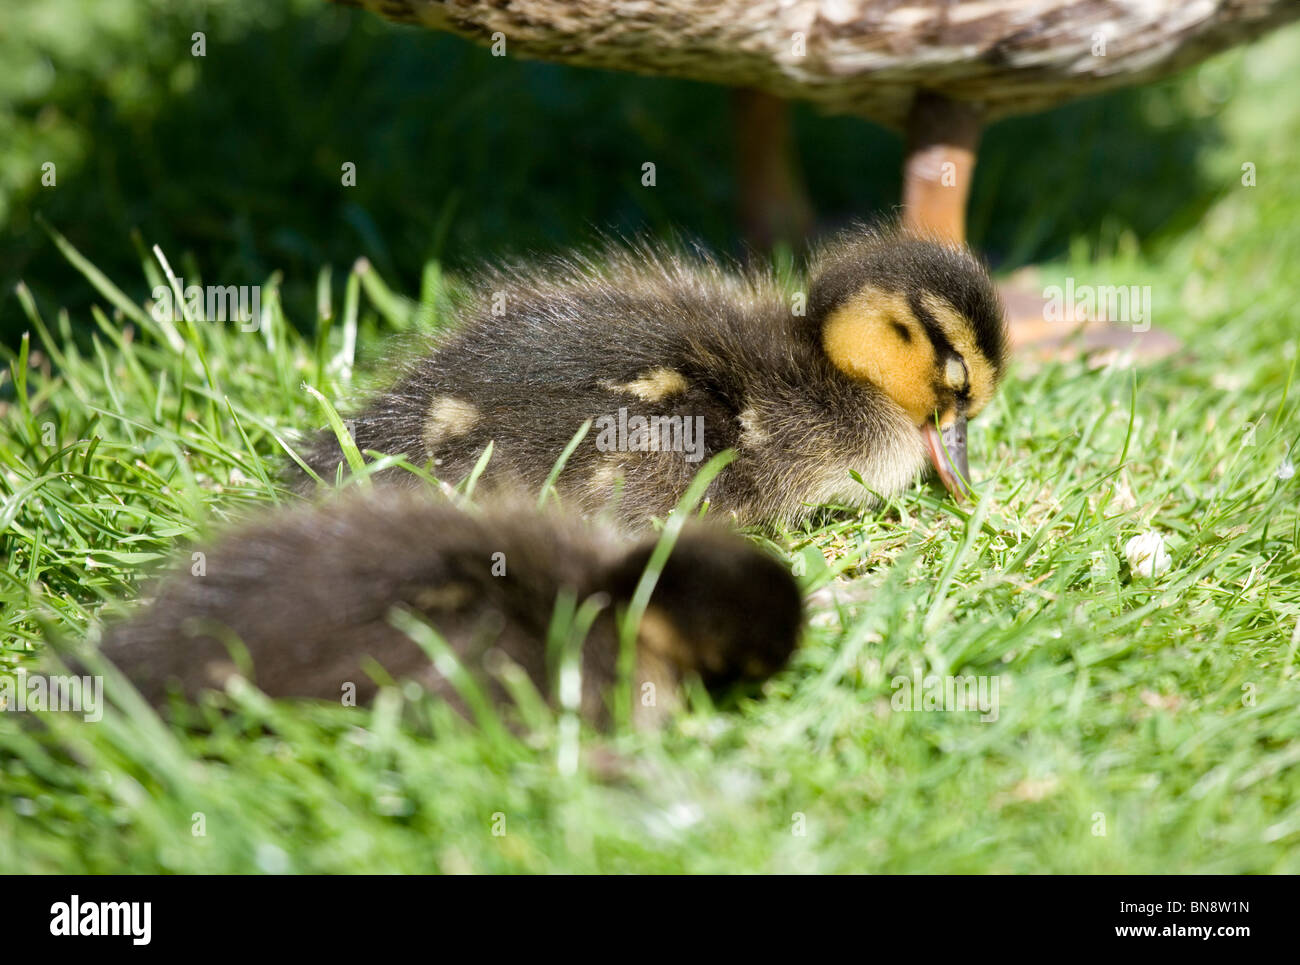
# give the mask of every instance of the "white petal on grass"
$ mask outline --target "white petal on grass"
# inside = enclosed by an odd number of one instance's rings
[[[1172,560],[1166,549],[1163,537],[1158,532],[1150,531],[1133,537],[1126,543],[1124,551],[1132,571],[1135,575],[1148,579],[1156,577],[1169,570]]]
[[[267,874],[282,875],[289,872],[291,865],[288,854],[282,849],[276,845],[268,842],[259,842],[256,848],[254,860],[260,870]]]
[[[1295,467],[1292,461],[1289,457],[1284,457],[1276,473],[1276,477],[1281,481],[1287,481],[1294,477],[1295,473]]]
[[[687,801],[679,801],[644,815],[646,830],[652,838],[661,841],[677,841],[704,818],[704,813],[699,804]]]

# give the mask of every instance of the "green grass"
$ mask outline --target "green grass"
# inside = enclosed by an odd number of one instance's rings
[[[1191,355],[1136,371],[1065,364],[1018,368],[973,430],[972,457],[983,501],[968,512],[920,486],[877,510],[778,540],[810,593],[811,628],[796,660],[757,699],[715,709],[702,695],[662,733],[575,733],[566,714],[542,714],[528,736],[469,724],[422,694],[388,692],[370,709],[291,706],[237,693],[229,715],[205,707],[206,728],[176,729],[136,706],[91,725],[70,714],[45,715],[42,729],[0,712],[0,871],[887,871],[1300,872],[1300,480],[1278,478],[1285,457],[1300,462],[1294,267],[1300,260],[1300,193],[1292,152],[1300,137],[1300,103],[1285,94],[1300,62],[1300,34],[1292,30],[1257,50],[1220,59],[1180,82],[1191,100],[1229,79],[1235,98],[1215,116],[1222,137],[1199,161],[1219,196],[1176,218],[1158,243],[1139,239],[1121,222],[1081,238],[1042,273],[1042,283],[1151,285],[1156,323],[1185,337]],[[166,277],[160,261],[141,247],[139,277],[109,281],[70,249],[65,252],[99,305],[80,318],[19,292],[27,339],[11,351],[0,425],[0,523],[4,556],[2,666],[36,665],[48,632],[79,638],[106,606],[133,598],[150,567],[192,536],[258,506],[290,500],[272,478],[292,431],[326,422],[311,388],[336,401],[351,387],[350,333],[367,359],[385,335],[444,319],[443,275],[432,262],[416,295],[374,270],[293,279],[321,293],[317,318],[283,316],[273,274],[262,291],[270,324],[258,334],[195,319],[166,332],[116,287],[148,290]],[[998,676],[1001,702],[996,722],[968,713],[893,711],[891,679],[922,673]],[[1153,581],[1133,578],[1122,555],[1126,540],[1149,529],[1166,535],[1173,567]],[[1239,186],[1244,162],[1256,164],[1258,186]]]

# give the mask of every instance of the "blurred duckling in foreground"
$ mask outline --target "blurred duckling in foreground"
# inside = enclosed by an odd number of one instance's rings
[[[985,268],[963,247],[887,231],[856,229],[825,245],[812,259],[805,292],[787,294],[770,272],[730,272],[702,254],[686,256],[648,245],[489,271],[472,279],[454,329],[349,421],[360,450],[403,455],[449,482],[468,476],[490,441],[495,447],[482,483],[519,485],[535,493],[584,420],[592,427],[556,482],[561,495],[587,512],[610,507],[633,529],[672,509],[703,460],[729,447],[739,454],[706,493],[711,505],[743,524],[796,524],[821,504],[862,505],[908,487],[930,459],[946,487],[959,497],[969,488],[965,424],[990,402],[1005,369],[1007,348],[1002,306]],[[322,479],[333,479],[343,459],[333,432],[318,436],[305,460]],[[394,469],[389,478],[414,477]]]
[[[555,667],[546,650],[556,600],[567,593],[577,606],[590,599],[602,606],[583,643],[581,712],[595,723],[608,722],[606,699],[618,678],[618,615],[630,601],[655,546],[654,540],[635,545],[614,540],[577,521],[509,508],[487,518],[466,514],[425,493],[388,489],[298,508],[230,532],[208,551],[198,576],[188,562],[163,579],[152,602],[134,617],[107,630],[101,649],[152,703],[162,704],[172,688],[191,698],[204,689],[221,689],[232,675],[245,675],[270,696],[369,700],[378,688],[365,669],[373,659],[395,680],[413,679],[465,711],[465,705],[419,644],[390,621],[394,609],[406,609],[435,628],[492,699],[503,701],[508,692],[490,671],[510,660],[523,670],[541,695],[550,698]],[[698,524],[684,529],[660,575],[636,633],[633,701],[634,722],[649,726],[673,708],[679,683],[694,674],[708,687],[768,676],[783,667],[799,636],[802,605],[796,584],[784,566],[739,537]]]

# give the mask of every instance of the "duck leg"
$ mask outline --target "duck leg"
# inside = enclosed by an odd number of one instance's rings
[[[903,184],[903,226],[910,231],[960,243],[965,243],[965,216],[982,124],[979,108],[924,90],[916,95],[908,115]],[[1180,346],[1178,339],[1156,328],[1140,332],[1097,316],[1077,324],[1047,320],[1044,295],[1021,285],[1006,282],[999,286],[1006,307],[1011,344],[1017,355],[1064,359],[1073,355],[1111,355],[1131,349],[1136,359],[1153,359],[1169,355]]]
[[[776,243],[801,245],[811,229],[813,218],[812,207],[799,172],[790,131],[788,101],[756,89],[740,88],[732,92],[732,111],[735,130],[736,158],[741,223],[746,241],[758,251],[768,251]]]
[[[906,230],[958,243],[965,242],[965,216],[982,125],[980,111],[971,105],[955,102],[933,92],[917,93],[908,117],[903,179],[903,225]]]

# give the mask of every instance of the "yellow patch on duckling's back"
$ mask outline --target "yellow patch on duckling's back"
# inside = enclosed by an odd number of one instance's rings
[[[867,285],[828,316],[822,331],[823,347],[831,362],[841,371],[854,378],[872,382],[903,408],[918,426],[927,421],[936,408],[937,400],[932,383],[936,362],[934,349],[911,310],[903,294],[885,292]]]
[[[638,378],[625,384],[607,384],[608,388],[633,395],[645,401],[656,402],[686,391],[688,382],[681,373],[666,367],[656,367],[645,372]]]
[[[626,480],[623,460],[616,455],[606,455],[601,463],[594,468],[587,479],[586,487],[589,498],[594,502],[606,502],[616,495]]]
[[[480,412],[473,404],[449,395],[436,397],[429,407],[426,416],[423,440],[429,453],[435,452],[444,442],[468,434],[480,420]]]
[[[432,586],[419,590],[414,597],[414,604],[425,611],[452,611],[460,609],[470,603],[474,597],[472,589],[468,584],[452,582],[441,586]]]
[[[745,449],[757,449],[768,445],[770,441],[770,434],[763,425],[760,415],[753,405],[749,405],[740,412],[738,419],[741,430],[740,444]]]

